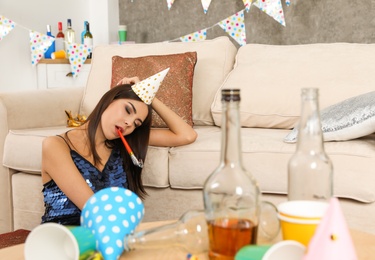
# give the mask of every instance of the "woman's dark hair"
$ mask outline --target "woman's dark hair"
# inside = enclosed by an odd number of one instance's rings
[[[113,101],[119,99],[130,99],[140,101],[142,101],[132,89],[130,84],[125,84],[114,87],[103,95],[103,96],[87,119],[88,125],[88,135],[91,152],[92,152],[95,165],[102,160],[101,159],[98,154],[95,147],[95,134],[100,123],[102,114]],[[143,186],[141,176],[142,168],[134,165],[121,140],[119,138],[112,140],[107,140],[105,144],[110,148],[119,147],[121,155],[123,159],[123,166],[127,176],[128,188],[137,194],[140,198],[144,199],[147,194]],[[148,114],[141,126],[137,127],[132,133],[126,136],[126,139],[137,158],[145,161],[149,140],[150,129],[151,127],[152,110],[150,105],[148,105]]]

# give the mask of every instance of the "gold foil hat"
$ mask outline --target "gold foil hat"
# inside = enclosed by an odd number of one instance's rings
[[[137,83],[132,86],[133,91],[138,95],[140,99],[148,105],[150,105],[152,102],[161,84],[161,83],[168,72],[169,68],[166,69],[156,74]]]

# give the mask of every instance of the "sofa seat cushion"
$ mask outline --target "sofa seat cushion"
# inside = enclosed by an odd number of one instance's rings
[[[257,180],[263,193],[286,194],[287,190],[287,165],[290,158],[295,151],[295,144],[287,144],[282,140],[289,131],[284,129],[241,128],[242,139],[243,163],[245,167]],[[364,202],[375,202],[375,191],[372,186],[375,181],[375,176],[372,171],[375,167],[375,135],[370,135],[365,137],[344,142],[331,142],[325,143],[325,149],[334,164],[334,194],[340,197],[353,199]],[[198,137],[195,143],[186,146],[171,148],[170,153],[170,184],[172,188],[187,189],[201,189],[206,179],[218,165],[220,157],[221,131],[219,127],[195,127]]]
[[[48,136],[57,135],[66,132],[69,128],[63,126],[59,127],[16,130],[10,130],[5,140],[4,149],[3,165],[14,170],[28,173],[40,175],[41,173],[42,145],[43,139]],[[152,187],[156,187],[160,188],[169,186],[168,173],[168,152],[169,148],[161,147],[154,147],[150,146],[148,152],[143,173],[143,182],[145,186]]]

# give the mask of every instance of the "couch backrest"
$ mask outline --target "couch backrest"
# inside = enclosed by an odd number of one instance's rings
[[[230,73],[221,88],[241,88],[241,124],[245,127],[292,128],[300,116],[301,88],[319,88],[319,101],[321,109],[357,95],[373,91],[375,87],[375,44],[335,43],[323,44],[293,45],[288,46],[282,45],[272,45],[250,44],[240,47],[237,54],[234,69]],[[216,126],[221,124],[221,90],[218,89],[212,107],[212,111]]]
[[[87,115],[93,110],[96,104],[104,93],[110,88],[112,72],[112,56],[131,57],[139,57],[151,55],[162,55],[197,51],[197,61],[194,73],[193,84],[193,103],[192,107],[193,113],[193,120],[195,125],[212,125],[214,124],[210,109],[216,92],[220,87],[227,75],[233,68],[235,57],[237,50],[228,37],[220,37],[215,39],[198,42],[193,42],[189,43],[183,42],[167,42],[140,44],[114,45],[107,45],[99,46],[94,49],[91,69],[84,95],[82,100],[80,113]]]

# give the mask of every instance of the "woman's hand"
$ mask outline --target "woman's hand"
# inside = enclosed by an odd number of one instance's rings
[[[129,77],[125,77],[122,79],[116,84],[117,86],[123,84],[134,84],[139,82],[140,81],[138,77],[133,77],[127,78]]]

